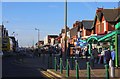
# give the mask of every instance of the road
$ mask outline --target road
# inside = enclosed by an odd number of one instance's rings
[[[16,57],[6,57],[2,59],[2,78],[5,79],[10,79],[8,78],[13,79],[19,79],[17,78],[21,79],[25,79],[23,78],[30,79],[49,79],[43,75],[40,71],[44,71],[39,68],[41,67],[36,66],[32,66],[33,65],[32,64],[27,65],[23,65],[25,64],[17,61],[16,62]],[[30,66],[28,65],[32,65]]]
[[[17,56],[8,57],[4,57],[2,61],[2,70],[3,68],[2,73],[3,79],[7,77],[10,78],[19,79],[17,78],[22,79],[26,78],[29,79],[43,79],[54,78],[54,76],[53,76],[48,73],[46,73],[46,70],[49,69],[53,69],[54,67],[54,57],[56,56],[57,58],[57,63],[59,66],[59,57],[60,56],[54,55],[50,56],[49,54],[42,54],[40,57],[29,54],[26,55],[28,56],[23,56],[23,58],[22,56],[23,60],[22,62],[15,59],[20,58],[22,58]],[[80,59],[79,62],[79,68],[82,69],[86,69],[86,60],[84,59]],[[70,69],[75,68],[75,58],[73,59],[73,63],[71,58],[70,57],[69,61]],[[102,64],[95,64],[95,67],[93,68],[100,68],[98,67],[102,68],[100,67],[104,68],[104,65]],[[65,70],[66,61],[63,61],[63,67]],[[74,67],[71,66],[73,65]],[[46,74],[48,75],[45,75]]]

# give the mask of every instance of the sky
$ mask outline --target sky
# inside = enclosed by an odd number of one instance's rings
[[[38,32],[34,29],[36,28],[40,30],[40,40],[44,40],[44,39],[47,35],[52,34],[58,35],[61,31],[62,28],[64,28],[64,2],[2,2],[0,8],[2,8],[2,12],[1,11],[0,13],[2,13],[2,20],[3,23],[9,32],[9,35],[12,36],[12,33],[15,32],[14,35],[19,42],[19,45],[22,46],[31,46],[37,42]],[[68,21],[68,27],[72,28],[73,23],[75,23],[75,21],[88,20],[93,20],[94,18],[97,7],[110,8],[118,7],[118,2],[68,2]],[[1,15],[0,17],[1,19]]]

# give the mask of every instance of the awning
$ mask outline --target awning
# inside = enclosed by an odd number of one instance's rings
[[[111,32],[98,39],[98,42],[102,41],[106,39],[115,35],[116,34],[120,34],[120,30],[115,30]]]
[[[92,40],[98,41],[98,39],[103,35],[98,35],[100,36],[90,36],[89,39],[88,37],[86,41],[89,42]]]

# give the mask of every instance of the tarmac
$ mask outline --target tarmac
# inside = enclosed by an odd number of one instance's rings
[[[28,56],[23,58],[19,62],[16,60],[15,59],[12,63],[16,65],[21,66],[32,68],[34,67],[35,68],[45,76],[49,79],[76,79],[76,76],[75,63],[70,57],[69,61],[70,69],[69,73],[69,77],[66,77],[66,64],[64,63],[67,63],[63,61],[63,73],[61,74],[58,66],[58,70],[56,71],[55,72],[54,65],[54,55],[51,59],[49,56],[50,55],[41,55],[41,57]],[[106,79],[106,74],[104,64],[95,64],[95,66],[90,68],[91,72],[91,79]],[[84,58],[81,59],[81,57],[78,61],[79,65],[79,79],[86,79],[87,77],[86,63],[86,59]],[[115,77],[113,78],[110,77],[110,79],[120,79],[120,68],[118,67],[119,68],[115,68]],[[57,61],[57,65],[59,65],[59,61]],[[110,74],[110,68],[109,70],[109,76]],[[72,70],[72,66],[74,66],[73,68]]]

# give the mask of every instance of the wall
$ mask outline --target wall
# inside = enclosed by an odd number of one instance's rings
[[[44,39],[44,44],[48,44],[48,37],[47,35]]]
[[[103,21],[99,21],[99,19],[97,18],[95,26],[96,28],[96,34],[99,34],[97,35],[101,34],[105,34],[108,29],[108,26],[106,21],[103,15],[102,20]]]
[[[113,23],[108,23],[108,31],[112,31],[115,30],[115,27]]]
[[[92,32],[91,30],[86,30],[86,36],[90,36]]]

